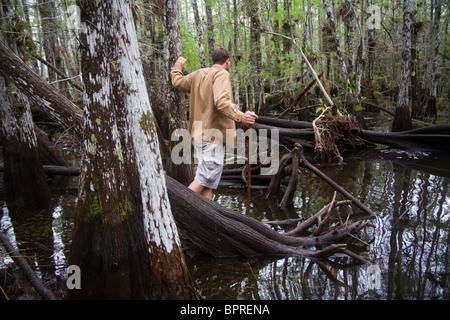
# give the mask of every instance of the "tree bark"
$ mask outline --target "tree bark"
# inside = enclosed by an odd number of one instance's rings
[[[197,0],[191,0],[192,7],[194,12],[194,16],[196,24],[197,36],[198,45],[199,49],[199,57],[200,65],[201,69],[206,67],[206,62],[204,46],[203,41],[203,34],[201,21],[199,15],[198,9]]]
[[[81,290],[71,290],[72,298],[95,299],[192,299],[195,295],[180,246],[180,241],[170,208],[155,127],[155,122],[145,86],[134,23],[129,1],[95,2],[78,1],[81,11],[81,29],[82,67],[85,89],[84,137],[82,155],[82,166],[70,262],[81,267]]]
[[[177,164],[173,163],[171,154],[173,147],[179,143],[179,139],[182,139],[178,133],[178,129],[187,129],[187,105],[184,93],[179,91],[172,85],[170,71],[177,58],[182,56],[182,49],[181,36],[179,24],[179,0],[167,0],[165,7],[165,22],[164,27],[166,38],[164,42],[165,58],[165,69],[164,76],[165,80],[164,87],[164,103],[166,112],[168,116],[169,132],[168,154],[166,160],[166,169],[168,174],[175,179],[187,186],[193,181],[194,171],[192,164],[185,163]]]
[[[250,20],[251,27],[250,32],[250,62],[252,70],[250,75],[252,75],[250,80],[252,84],[254,98],[250,99],[255,102],[255,111],[257,114],[266,115],[265,103],[264,84],[262,73],[262,64],[261,41],[261,20],[259,14],[260,10],[258,1],[250,0],[247,4],[247,9]]]
[[[41,209],[48,208],[50,204],[50,194],[45,175],[42,169],[42,164],[37,151],[37,139],[34,130],[34,125],[31,116],[31,112],[28,100],[22,93],[18,92],[16,99],[14,99],[10,90],[9,82],[0,76],[0,108],[3,152],[5,169],[4,176],[4,180],[6,195],[10,205],[18,208]]]
[[[419,76],[418,72],[419,68],[418,51],[418,37],[420,30],[419,24],[416,20],[417,14],[417,0],[412,0],[411,21],[411,61],[410,65],[411,75],[411,98],[412,102],[411,107],[411,114],[412,118],[420,119],[423,115],[423,108],[421,104],[420,97],[420,93],[421,89],[419,81]]]
[[[344,82],[344,89],[346,93],[348,93],[346,104],[352,108],[355,103],[355,99],[354,94],[352,89],[346,63],[342,52],[340,38],[337,29],[334,16],[333,9],[330,5],[328,0],[323,0],[323,1],[331,30],[333,33],[333,38],[335,45],[335,47]]]
[[[431,117],[437,116],[437,65],[439,53],[440,40],[439,35],[439,25],[441,13],[442,1],[440,0],[432,0],[434,3],[434,15],[432,21],[431,20],[432,25],[430,29],[431,48],[431,52],[432,60],[430,61],[429,72],[430,83],[428,103],[426,109],[426,114]]]
[[[206,0],[205,3],[206,12],[207,24],[207,35],[208,43],[209,63],[211,67],[212,65],[212,59],[211,55],[212,53],[215,49],[215,42],[214,27],[212,13],[212,7],[211,9],[212,1],[210,0]]]
[[[391,131],[396,132],[410,130],[412,129],[412,123],[409,110],[409,83],[410,67],[411,45],[411,4],[410,0],[404,0],[403,24],[403,35],[402,56],[401,79],[399,97],[398,103],[395,112],[394,120],[392,126]]]
[[[38,152],[38,144],[34,128],[30,105],[28,97],[19,90],[13,95],[11,87],[10,81],[0,76],[0,108],[1,130],[1,139],[3,147],[3,158],[5,167],[4,180],[6,195],[10,205],[19,208],[42,209],[50,207],[50,194],[45,175],[42,169],[42,164]],[[4,20],[4,26],[9,29],[14,26],[13,16],[18,13],[13,12],[13,7],[11,2],[2,1],[4,5],[2,17]],[[14,52],[18,52],[16,41],[10,41],[9,44]],[[0,43],[4,37],[0,34]]]
[[[41,19],[41,30],[43,37],[43,46],[46,59],[51,65],[64,72],[64,66],[63,61],[60,56],[58,47],[59,45],[59,37],[61,34],[59,26],[60,22],[57,17],[57,10],[54,2],[50,1],[38,0],[39,6],[39,11]],[[67,83],[65,82],[57,82],[56,87],[67,96],[69,94]],[[49,68],[48,73],[49,83],[58,80],[57,73],[53,70]]]
[[[234,33],[233,42],[233,46],[234,50],[233,55],[233,61],[232,66],[234,77],[234,99],[236,104],[238,105],[240,104],[239,83],[239,76],[238,67],[241,56],[240,50],[238,46],[239,35],[238,28],[239,25],[238,20],[238,10],[237,1],[233,0],[233,29]]]

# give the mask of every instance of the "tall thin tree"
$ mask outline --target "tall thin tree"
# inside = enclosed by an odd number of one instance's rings
[[[409,88],[410,68],[411,46],[411,0],[403,0],[403,33],[402,50],[401,79],[398,103],[395,112],[394,120],[392,126],[391,131],[395,132],[398,131],[403,131],[412,129],[412,123],[409,108]]]
[[[439,55],[440,40],[439,33],[439,28],[442,6],[442,0],[430,0],[435,5],[432,8],[432,16],[430,30],[430,40],[431,44],[430,49],[430,55],[432,58],[429,64],[429,94],[428,103],[426,108],[426,112],[428,116],[437,116],[437,95],[438,73],[437,71]]]
[[[167,0],[165,6],[165,18],[164,29],[166,36],[164,43],[164,100],[165,109],[168,116],[169,142],[167,159],[167,174],[187,186],[192,182],[194,171],[192,163],[183,163],[177,164],[173,162],[171,153],[175,145],[177,145],[182,138],[178,133],[180,129],[187,129],[187,105],[184,93],[181,92],[172,85],[170,74],[171,68],[179,56],[182,56],[182,48],[179,15],[179,0]]]
[[[199,14],[198,9],[197,0],[191,0],[192,7],[194,12],[194,16],[196,24],[197,36],[198,45],[199,49],[199,55],[200,65],[201,69],[206,67],[206,62],[204,46],[203,41],[203,34],[202,25]]]

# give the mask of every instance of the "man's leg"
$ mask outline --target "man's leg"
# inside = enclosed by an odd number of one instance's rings
[[[187,187],[192,190],[197,193],[198,193],[207,198],[211,200],[212,200],[212,189],[210,188],[205,187],[199,184],[198,182],[194,181]]]
[[[204,187],[202,192],[201,194],[205,197],[211,200],[212,200],[212,194],[213,196],[212,190],[213,189],[209,188]]]
[[[195,181],[193,181],[189,186],[188,188],[192,190],[197,193],[198,193],[207,198],[211,200],[212,200],[212,190],[213,189],[204,187],[197,182]]]
[[[207,143],[198,144],[194,143],[194,147],[197,155],[200,161],[196,171],[195,180],[189,185],[189,189],[211,200],[213,195],[213,189],[217,188],[222,174],[225,148],[224,146],[206,142]]]

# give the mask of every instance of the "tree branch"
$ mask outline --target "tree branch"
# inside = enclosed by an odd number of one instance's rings
[[[15,249],[9,241],[7,237],[0,231],[0,239],[10,256],[13,260],[22,270],[26,276],[32,283],[40,295],[46,300],[58,300],[58,298],[54,295],[52,291],[45,286],[40,280],[27,262]]]

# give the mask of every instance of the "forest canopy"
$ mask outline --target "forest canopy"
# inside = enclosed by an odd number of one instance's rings
[[[257,1],[211,0],[206,1],[184,0],[179,2],[179,20],[183,56],[187,59],[187,70],[192,71],[210,64],[210,53],[215,47],[224,46],[232,52],[232,78],[236,103],[245,110],[251,104],[262,115],[283,108],[294,99],[296,94],[311,81],[312,75],[298,49],[287,37],[295,39],[318,74],[322,73],[327,89],[341,107],[346,108],[346,94],[353,92],[356,98],[355,109],[370,108],[370,103],[381,105],[397,105],[401,80],[403,29],[404,14],[407,9],[411,18],[411,57],[409,82],[413,116],[420,119],[425,115],[436,116],[438,112],[447,112],[449,87],[448,74],[449,49],[448,40],[449,5],[443,0],[408,0],[408,9],[404,8],[403,1],[351,0],[328,1],[312,0]],[[79,50],[76,28],[77,13],[75,1],[3,1],[4,5],[14,5],[12,24],[4,34],[15,41],[29,64],[35,66],[41,75],[72,97],[80,97],[80,92],[67,82],[79,84],[80,65]],[[131,1],[152,106],[158,105],[162,113],[163,99],[161,89],[164,81],[162,76],[168,49],[163,46],[166,39],[164,23],[164,1]],[[303,102],[302,107],[310,106],[312,111],[321,103],[316,100]],[[333,15],[333,22],[327,14],[327,4]],[[431,99],[438,109],[429,108]],[[58,76],[53,67],[62,72]],[[345,63],[345,75],[341,62]],[[72,78],[66,82],[62,78]]]

